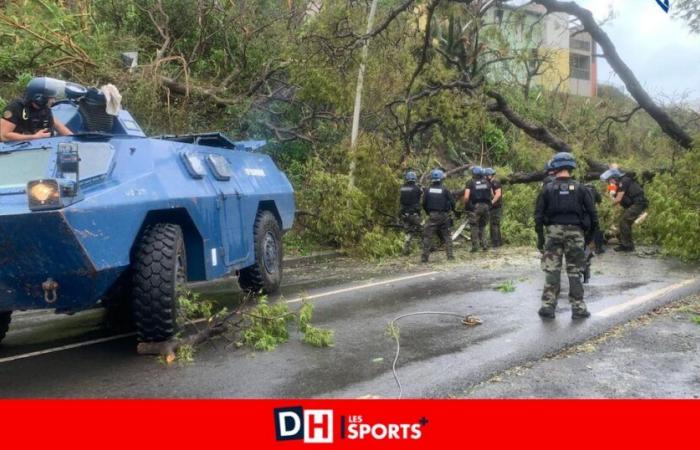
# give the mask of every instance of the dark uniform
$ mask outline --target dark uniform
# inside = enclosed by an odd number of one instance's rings
[[[503,211],[503,194],[491,207],[489,215],[490,237],[493,248],[502,246],[501,227],[501,223]],[[494,179],[490,181],[492,187],[493,195],[495,196],[496,191],[500,189],[502,190],[502,184],[497,180]]]
[[[415,237],[419,238],[422,232],[421,221],[421,200],[422,190],[420,186],[413,182],[408,182],[401,187],[400,196],[400,216],[402,224],[406,233],[406,240],[404,246],[404,254],[409,255],[411,240]]]
[[[585,214],[584,219],[585,243],[585,265],[583,273],[583,283],[587,284],[591,276],[591,263],[594,256],[593,248],[591,248],[591,244],[595,248],[596,252],[602,252],[603,244],[603,237],[600,229],[593,229],[592,227],[590,214]],[[602,197],[593,184],[583,184],[584,188],[590,196],[594,204],[600,204],[602,201]]]
[[[632,226],[634,222],[646,209],[648,205],[643,189],[630,175],[624,175],[620,180],[618,191],[625,193],[620,203],[624,210],[619,222],[620,240],[620,246],[627,250],[635,249],[632,236]]]
[[[550,183],[544,186],[542,194],[538,199],[535,214],[535,224],[539,239],[538,244],[542,242],[542,236],[547,236],[543,247],[542,268],[546,275],[542,298],[542,307],[539,314],[545,317],[553,317],[560,288],[560,275],[562,267],[562,258],[566,256],[566,268],[569,279],[569,300],[571,304],[573,318],[588,317],[588,313],[583,298],[584,294],[581,276],[585,266],[584,239],[585,216],[589,216],[592,229],[598,229],[598,217],[591,195],[577,182],[568,177],[559,177]]]
[[[493,194],[491,183],[485,179],[474,179],[466,186],[469,190],[470,216],[470,224],[472,247],[472,251],[478,250],[479,245],[485,251],[488,247],[487,238],[485,232],[485,228],[488,221],[491,208],[491,202]]]
[[[31,105],[29,101],[21,100],[14,100],[6,106],[3,112],[2,118],[14,124],[15,126],[14,132],[30,135],[35,133],[43,129],[53,132],[54,123],[51,108],[47,106],[36,108]]]
[[[454,199],[449,190],[440,183],[434,183],[430,187],[426,188],[423,194],[422,205],[424,210],[429,216],[428,220],[425,225],[423,233],[423,244],[422,261],[427,263],[430,253],[433,235],[437,232],[445,243],[448,259],[454,259],[453,253],[450,226],[449,212],[453,210],[455,203]]]

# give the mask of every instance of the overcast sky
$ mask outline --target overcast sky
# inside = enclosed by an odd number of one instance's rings
[[[608,16],[610,7],[615,12],[615,18],[604,26],[622,58],[629,65],[645,88],[657,99],[679,99],[685,94],[689,94],[695,106],[700,105],[700,35],[692,35],[684,22],[673,18],[659,7],[655,0],[578,0],[579,4],[591,10],[597,19],[601,20]],[[603,83],[622,84],[603,58],[599,58],[599,82]],[[671,9],[675,0],[670,0]]]

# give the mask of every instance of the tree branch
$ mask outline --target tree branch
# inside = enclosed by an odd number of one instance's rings
[[[591,11],[581,7],[573,1],[543,0],[533,0],[546,8],[550,12],[561,12],[576,17],[581,23],[585,30],[589,33],[602,49],[608,62],[623,82],[632,96],[637,102],[659,125],[665,133],[685,149],[690,149],[693,145],[693,140],[663,109],[656,104],[642,86],[632,71],[625,63],[617,52],[616,48],[605,31],[596,22]]]
[[[492,90],[486,90],[485,94],[497,101],[488,108],[493,111],[497,111],[504,115],[510,122],[531,137],[545,144],[556,151],[563,152],[572,152],[571,147],[565,142],[546,128],[542,126],[531,123],[515,112],[508,104],[504,96],[497,92]]]

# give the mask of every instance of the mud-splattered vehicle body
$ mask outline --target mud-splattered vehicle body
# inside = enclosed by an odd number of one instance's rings
[[[53,113],[77,135],[0,144],[0,340],[6,334],[12,310],[53,309],[62,314],[127,301],[133,309],[133,319],[141,340],[164,340],[175,334],[178,287],[182,282],[212,280],[238,273],[241,288],[252,291],[276,291],[282,274],[282,233],[292,226],[295,208],[293,190],[286,176],[279,170],[269,156],[255,152],[265,144],[261,141],[235,142],[218,133],[177,136],[147,137],[129,112],[121,110],[117,116],[106,116],[100,91],[70,88],[69,97],[53,106]]]

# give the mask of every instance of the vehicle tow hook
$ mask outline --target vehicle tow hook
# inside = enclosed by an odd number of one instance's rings
[[[42,283],[42,288],[44,292],[44,300],[49,304],[55,303],[58,297],[57,291],[60,285],[54,280],[52,278],[48,278],[45,282]]]

